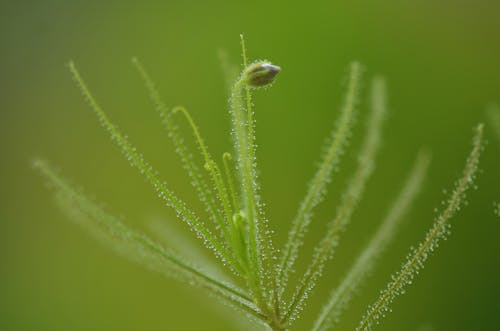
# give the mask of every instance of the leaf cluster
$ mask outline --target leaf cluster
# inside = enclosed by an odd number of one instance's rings
[[[266,61],[247,63],[246,50],[242,36],[243,69],[241,74],[231,86],[230,110],[234,150],[217,157],[211,154],[194,120],[184,107],[167,107],[149,74],[136,58],[132,61],[143,81],[176,151],[206,212],[201,216],[181,200],[110,119],[90,91],[73,62],[69,63],[69,68],[77,85],[96,116],[126,158],[148,182],[161,200],[176,212],[178,219],[185,223],[215,256],[231,276],[231,281],[224,280],[188,259],[154,241],[145,235],[133,230],[116,217],[110,214],[61,176],[46,160],[35,160],[34,166],[54,188],[57,203],[73,220],[120,254],[185,283],[202,289],[274,331],[288,330],[300,315],[325,268],[332,258],[341,238],[362,198],[369,180],[374,172],[387,111],[385,82],[380,76],[373,79],[364,139],[359,150],[357,163],[334,216],[326,224],[324,236],[316,245],[305,272],[297,277],[297,283],[290,280],[307,231],[314,218],[314,210],[323,201],[332,182],[332,174],[339,165],[357,116],[363,68],[356,61],[350,65],[345,96],[334,128],[326,145],[318,167],[299,206],[284,247],[280,249],[274,244],[270,227],[260,197],[260,187],[257,172],[254,111],[252,98],[254,89],[273,83],[280,68]],[[359,286],[373,270],[377,261],[391,240],[421,189],[430,159],[429,153],[420,152],[406,180],[375,234],[340,283],[331,293],[327,302],[311,327],[312,331],[331,330],[342,315]],[[482,145],[483,126],[478,125],[472,149],[463,173],[442,212],[436,219],[421,243],[410,252],[401,270],[395,274],[361,320],[357,330],[370,331],[378,320],[388,312],[393,301],[402,294],[449,231],[449,220],[458,212],[475,177]],[[203,162],[198,164],[186,143],[178,124],[183,120],[189,124]],[[227,76],[234,76],[232,66],[225,64]]]

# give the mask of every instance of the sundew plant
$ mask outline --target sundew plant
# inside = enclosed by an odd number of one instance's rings
[[[199,214],[182,201],[111,120],[98,103],[73,62],[69,62],[69,69],[78,87],[101,123],[126,158],[151,185],[158,196],[215,256],[229,276],[223,278],[208,271],[205,261],[190,261],[171,249],[130,228],[117,217],[112,215],[64,178],[45,160],[36,160],[33,165],[46,179],[54,191],[57,203],[69,217],[118,253],[177,280],[206,291],[218,300],[229,305],[254,322],[275,331],[294,330],[294,322],[299,318],[325,268],[329,263],[374,171],[386,114],[385,84],[382,78],[374,78],[371,84],[369,105],[364,136],[358,155],[357,164],[331,220],[314,220],[314,210],[324,199],[328,189],[333,185],[332,173],[339,165],[357,113],[363,69],[357,61],[350,64],[345,96],[323,154],[293,221],[285,245],[277,248],[273,240],[272,223],[268,221],[261,200],[256,157],[254,105],[252,98],[254,90],[270,86],[275,80],[281,69],[268,61],[247,62],[244,40],[242,36],[243,69],[231,86],[229,108],[232,124],[231,132],[234,149],[219,156],[211,154],[194,120],[184,107],[167,107],[146,70],[136,58],[133,62],[147,89],[197,195],[205,208],[204,214]],[[394,273],[386,286],[367,308],[357,327],[357,331],[375,330],[398,297],[403,294],[422,268],[430,255],[449,234],[450,222],[464,203],[466,193],[473,185],[482,148],[483,125],[475,127],[471,151],[465,163],[464,170],[430,228],[419,243],[410,250],[400,270]],[[420,152],[392,204],[372,239],[367,244],[339,284],[332,289],[327,301],[310,326],[313,331],[334,330],[359,286],[371,272],[421,189],[430,159],[428,152]],[[317,242],[304,273],[299,274],[295,267],[309,226],[313,221],[323,223],[326,228],[323,239]],[[199,163],[185,143],[185,138],[178,128],[182,120],[189,125],[203,162]]]

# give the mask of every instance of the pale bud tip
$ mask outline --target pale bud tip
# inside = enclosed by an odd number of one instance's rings
[[[246,84],[252,87],[262,87],[271,84],[274,80],[277,75],[281,70],[281,68],[268,62],[259,62],[249,65],[244,72],[244,77]]]

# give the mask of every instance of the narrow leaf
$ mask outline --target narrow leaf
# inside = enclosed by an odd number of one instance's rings
[[[222,232],[224,221],[221,213],[217,206],[215,193],[211,191],[201,171],[193,159],[193,156],[186,145],[182,136],[178,129],[177,124],[173,115],[173,110],[170,110],[164,103],[156,86],[144,67],[136,57],[131,60],[139,73],[149,93],[153,103],[162,120],[164,126],[175,148],[176,152],[180,158],[183,166],[191,179],[192,186],[196,189],[199,198],[204,204],[212,219]]]
[[[297,316],[309,294],[315,285],[318,278],[321,274],[326,263],[333,253],[333,249],[337,246],[340,235],[350,221],[352,215],[365,190],[366,183],[374,171],[375,167],[375,157],[379,149],[383,122],[385,118],[386,110],[385,98],[386,94],[384,81],[379,78],[373,81],[371,95],[372,107],[364,140],[362,144],[358,160],[358,164],[354,174],[348,185],[347,189],[337,210],[336,216],[330,223],[326,233],[322,240],[315,249],[313,259],[302,278],[293,296],[285,318],[291,321]]]
[[[466,192],[473,184],[477,171],[479,159],[482,147],[483,125],[479,124],[473,142],[473,147],[466,163],[463,175],[458,181],[454,190],[451,195],[443,212],[435,219],[434,223],[423,240],[416,249],[412,249],[406,261],[401,270],[391,277],[391,280],[375,302],[374,304],[369,307],[367,312],[360,322],[356,330],[359,331],[371,331],[376,323],[390,311],[390,307],[395,298],[405,293],[405,288],[412,283],[415,277],[423,267],[428,257],[438,246],[441,240],[445,239],[450,229],[449,221],[460,209],[465,199]]]
[[[246,50],[243,36],[241,36],[244,70],[232,88],[231,92],[230,109],[232,119],[236,161],[241,189],[241,197],[243,208],[243,219],[247,226],[247,246],[249,265],[248,283],[256,297],[256,301],[261,305],[266,301],[269,291],[273,287],[274,269],[265,267],[272,262],[273,247],[269,237],[265,218],[258,194],[259,188],[256,170],[254,132],[254,122],[250,88],[248,81]]]
[[[76,68],[73,62],[69,62],[69,67],[72,74],[85,99],[94,111],[103,127],[109,132],[112,138],[132,165],[137,168],[153,187],[161,199],[165,201],[168,206],[175,210],[179,217],[204,241],[205,245],[209,248],[224,262],[234,264],[232,258],[227,252],[224,246],[220,244],[218,239],[212,233],[184,203],[172,192],[167,188],[166,184],[159,179],[156,173],[153,169],[143,158],[129,142],[126,138],[108,118],[89,90]]]
[[[339,162],[343,149],[347,142],[358,100],[361,71],[361,67],[359,63],[353,62],[350,67],[349,80],[345,100],[340,112],[340,117],[333,132],[331,140],[328,145],[322,161],[310,184],[306,195],[302,201],[289,233],[287,242],[282,254],[280,266],[280,277],[281,286],[285,287],[290,273],[298,254],[298,251],[303,241],[302,239],[311,220],[313,209],[322,201],[327,189],[327,185],[330,181],[332,171]]]
[[[371,272],[380,256],[394,236],[398,227],[421,189],[430,159],[428,153],[419,153],[412,170],[409,175],[398,197],[392,206],[375,235],[364,249],[356,261],[339,286],[332,293],[327,303],[315,322],[312,331],[324,331],[328,330],[336,323],[342,312],[346,309],[353,294],[364,280]]]
[[[179,112],[183,114],[192,129],[194,135],[202,155],[205,161],[205,169],[210,172],[215,189],[217,193],[225,214],[225,223],[222,219],[219,224],[219,225],[224,235],[226,242],[230,242],[231,235],[229,229],[233,216],[233,212],[230,199],[229,200],[228,190],[222,177],[221,172],[217,164],[213,159],[208,150],[194,121],[188,111],[183,107],[174,107],[173,113]]]

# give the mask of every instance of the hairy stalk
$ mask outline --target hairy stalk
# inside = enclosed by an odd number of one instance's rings
[[[251,91],[249,84],[244,84],[246,107],[245,105],[246,117],[246,143],[247,155],[243,167],[245,174],[243,177],[243,185],[246,192],[246,207],[248,218],[253,220],[249,233],[250,240],[250,244],[255,246],[256,259],[253,266],[257,268],[257,278],[262,293],[258,295],[264,299],[266,295],[263,268],[265,256],[265,248],[262,247],[263,242],[261,236],[263,234],[262,227],[262,221],[259,216],[258,203],[258,189],[257,178],[255,169],[256,165],[254,138],[254,123]],[[248,65],[246,50],[245,40],[242,34],[240,36],[242,52],[243,66],[246,69]]]
[[[341,110],[339,119],[331,141],[320,165],[310,184],[309,188],[305,197],[301,203],[289,234],[288,239],[282,254],[279,270],[279,279],[282,289],[286,288],[288,278],[298,254],[299,249],[302,244],[302,238],[311,220],[312,214],[312,210],[322,201],[325,194],[327,184],[330,180],[331,173],[339,160],[348,137],[353,121],[354,114],[358,97],[361,72],[361,67],[359,63],[353,62],[350,67],[349,80],[344,104]]]
[[[399,272],[393,276],[386,289],[382,291],[379,297],[376,301],[369,309],[358,325],[356,331],[368,331],[372,330],[373,324],[390,311],[390,306],[395,298],[404,293],[404,288],[410,284],[418,273],[423,267],[426,260],[433,251],[446,236],[449,231],[449,225],[448,221],[458,212],[465,198],[465,194],[472,184],[476,174],[482,145],[483,125],[481,124],[477,126],[471,153],[466,163],[463,175],[459,180],[448,202],[447,206],[444,210],[436,219],[431,228],[426,235],[424,240],[418,247],[409,254],[407,261]]]
[[[241,36],[242,55],[244,69],[231,90],[231,105],[230,109],[233,126],[233,134],[239,179],[241,186],[241,199],[243,207],[237,219],[245,229],[246,248],[248,263],[247,283],[252,292],[256,303],[268,317],[267,322],[270,326],[279,322],[279,303],[276,299],[278,291],[276,278],[274,274],[273,256],[274,252],[269,230],[267,228],[265,217],[259,201],[257,176],[256,172],[254,132],[254,122],[251,95],[251,88],[258,88],[269,85],[273,82],[275,77],[279,73],[280,68],[266,61],[258,61],[248,66],[245,45],[243,36]]]
[[[366,130],[365,138],[362,144],[358,160],[358,165],[343,197],[335,218],[330,223],[325,236],[315,249],[314,256],[305,273],[301,279],[292,299],[285,316],[285,321],[289,322],[293,321],[302,308],[305,301],[315,285],[318,278],[322,272],[326,263],[333,253],[333,250],[338,243],[340,235],[350,221],[351,217],[365,190],[366,184],[375,169],[375,157],[379,149],[381,138],[382,126],[384,122],[386,111],[385,92],[385,82],[380,78],[374,80],[372,86],[371,111]]]
[[[342,312],[346,309],[353,294],[362,282],[373,269],[379,257],[394,236],[397,228],[404,215],[407,213],[411,205],[420,191],[429,164],[430,158],[428,154],[421,152],[418,156],[412,169],[398,197],[376,233],[367,246],[363,249],[361,254],[356,261],[341,283],[332,293],[327,303],[316,320],[311,331],[327,331],[336,323]]]
[[[244,86],[244,81],[240,78],[233,87],[231,102],[232,102],[231,111],[233,119],[234,133],[239,176],[240,177],[242,201],[244,205],[244,217],[248,230],[248,245],[249,269],[248,280],[253,290],[262,300],[262,294],[257,294],[260,291],[259,286],[259,278],[258,271],[260,263],[260,246],[258,245],[257,230],[257,221],[255,217],[255,204],[253,191],[252,175],[250,161],[248,155],[246,128],[246,124],[243,115],[244,109],[241,103],[241,91]]]
[[[229,190],[232,199],[233,209],[235,212],[230,223],[231,243],[235,253],[234,255],[237,257],[244,274],[245,275],[249,274],[248,266],[249,266],[247,246],[248,244],[248,239],[245,231],[244,216],[239,206],[238,197],[236,193],[234,182],[233,173],[229,164],[229,162],[232,158],[231,154],[227,152],[223,154],[223,160],[225,171],[226,181],[228,182]]]
[[[216,237],[212,233],[186,205],[172,192],[167,188],[166,184],[159,179],[153,169],[143,158],[121,133],[109,119],[95,99],[77,70],[73,62],[69,62],[69,66],[70,70],[84,97],[96,114],[100,122],[109,132],[112,138],[117,144],[130,163],[139,170],[153,187],[161,199],[165,201],[168,206],[175,210],[179,216],[204,242],[206,246],[214,252],[216,256],[224,262],[234,266],[235,264],[233,259],[224,246],[220,244]]]
[[[252,155],[253,155],[254,147],[250,145],[253,141],[253,118],[251,106],[251,99],[249,87],[250,79],[256,77],[261,77],[256,75],[250,76],[248,72],[245,47],[243,37],[241,37],[242,43],[243,60],[245,68],[243,72],[234,85],[231,94],[231,111],[233,126],[233,135],[235,143],[235,152],[237,156],[237,166],[240,179],[242,200],[244,208],[244,218],[247,227],[249,268],[248,282],[254,293],[256,301],[261,305],[264,303],[263,278],[262,266],[263,260],[260,233],[260,223],[256,199],[256,180]],[[242,95],[245,90],[245,97]]]
[[[278,284],[275,273],[274,263],[275,253],[270,232],[267,226],[265,214],[263,209],[259,200],[259,187],[256,168],[257,164],[255,153],[256,148],[255,139],[255,123],[250,83],[245,85],[245,95],[247,118],[246,122],[247,126],[247,139],[248,159],[250,162],[250,175],[252,183],[252,193],[254,200],[255,216],[257,220],[256,227],[256,242],[258,246],[256,253],[262,255],[262,258],[257,260],[259,273],[258,275],[262,288],[264,300],[268,301],[274,314],[274,319],[279,320],[280,310],[278,299]],[[244,36],[240,34],[243,62],[244,68],[248,69],[248,63]],[[273,73],[269,76],[264,75],[264,80],[258,83],[266,85],[273,82],[272,81],[280,69],[276,67],[278,71]]]
[[[181,112],[188,122],[191,127],[196,140],[199,146],[200,151],[204,158],[205,162],[204,166],[210,173],[225,213],[226,221],[225,223],[221,222],[220,226],[223,232],[226,242],[230,242],[231,234],[228,225],[230,225],[233,217],[233,212],[227,189],[218,166],[209,153],[196,125],[187,110],[183,107],[174,107],[173,113]]]
[[[183,166],[191,179],[192,186],[196,189],[200,200],[203,203],[211,218],[222,232],[224,222],[223,217],[216,205],[215,198],[215,194],[211,191],[204,178],[202,173],[194,161],[191,153],[185,144],[176,124],[172,111],[163,102],[159,92],[150,76],[144,67],[137,58],[133,58],[132,62],[138,71],[150,95],[151,100],[155,106],[156,110],[159,114],[177,153],[181,160]]]

